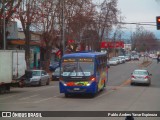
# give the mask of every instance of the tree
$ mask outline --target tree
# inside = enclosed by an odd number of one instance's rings
[[[94,19],[95,8],[92,2],[87,0],[67,0],[65,6],[66,10],[65,8],[66,14],[65,18],[66,28],[66,39],[73,39],[77,41],[75,42],[82,43],[87,43],[92,39],[91,36],[90,36],[86,38],[86,32],[92,29],[93,27],[94,22],[93,17]]]
[[[158,44],[157,45],[157,41],[155,35],[151,32],[144,29],[144,28],[137,25],[136,31],[133,33],[132,38],[132,50],[136,50],[140,52],[140,51],[144,51],[143,52],[152,50],[156,49]]]
[[[23,0],[20,5],[20,6],[17,11],[17,14],[14,16],[19,19],[22,25],[23,31],[24,31],[25,39],[25,57],[27,65],[27,70],[31,69],[30,68],[30,42],[31,38],[30,31],[32,23],[35,23],[36,22],[36,18],[39,16],[38,12],[37,3],[38,5],[37,0]]]
[[[14,15],[19,7],[21,2],[23,1],[21,0],[16,0],[18,1],[10,0],[0,0],[0,6],[1,4],[0,13],[0,49],[3,45],[2,44],[2,42],[1,40],[3,40],[3,32],[4,34],[3,28],[4,24],[3,23],[3,19],[5,19],[5,25],[6,25],[10,22],[8,21],[14,20]],[[8,35],[6,31],[6,37],[7,39],[7,35]],[[4,17],[4,13],[5,11],[5,15]]]
[[[98,35],[99,33],[99,37],[98,41],[101,42],[103,39],[105,35],[105,33],[109,33],[110,30],[111,32],[112,26],[116,24],[118,20],[117,18],[118,16],[118,11],[119,13],[117,6],[117,0],[104,0],[102,4],[97,7],[100,9],[100,12],[98,12],[96,18],[95,17],[96,21],[96,28]]]
[[[60,10],[60,3],[59,1],[49,0],[39,0],[37,4],[38,8],[38,13],[39,15],[36,20],[37,21],[34,25],[40,32],[41,30],[42,36],[42,41],[41,39],[42,46],[45,46],[45,53],[44,57],[45,62],[45,66],[49,66],[51,57],[52,50],[55,46],[56,47],[60,48],[61,46],[61,42],[59,37],[60,35],[60,30],[59,19],[61,11]],[[46,67],[46,70],[48,70],[48,67]]]

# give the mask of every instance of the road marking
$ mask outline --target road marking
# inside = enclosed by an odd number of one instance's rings
[[[38,103],[43,102],[54,98],[52,97],[48,97],[50,98],[43,99],[36,101],[32,102],[34,103]]]
[[[17,95],[13,95],[11,96],[0,98],[0,100],[1,100],[9,98],[16,96]]]
[[[1,104],[8,104],[6,105],[11,104],[26,104],[24,103],[30,104],[34,102],[3,102],[5,103],[0,103]]]
[[[30,93],[39,91],[44,90],[50,88],[48,89],[55,87],[59,87],[57,86],[48,86],[50,87],[46,87],[42,88],[29,91],[24,91],[26,92],[20,93],[18,95],[18,93],[15,95],[5,97],[1,98],[0,99],[1,100],[13,97],[24,94],[25,93]],[[10,94],[12,94],[11,92]]]
[[[29,102],[6,102],[0,103],[1,104],[26,104],[24,103],[30,104],[43,102],[54,98],[52,97],[48,97],[50,98],[47,98],[35,101]]]
[[[18,100],[25,100],[31,98],[38,96],[38,94],[36,95],[34,95],[26,97],[21,98]]]
[[[117,90],[124,86],[125,86],[131,83],[131,80],[129,79],[127,80],[120,85],[119,86],[115,86],[115,87],[111,89],[113,90]]]
[[[57,87],[59,86],[49,86],[51,87],[47,87],[34,90],[28,92],[32,92],[44,90],[50,88]]]
[[[130,85],[131,80],[129,79],[127,80],[120,85],[118,86],[116,86],[110,89],[106,92],[96,97],[98,98],[103,97],[105,95],[107,95],[123,87],[124,86],[128,85],[129,83]],[[102,92],[103,92],[103,91],[102,90]]]

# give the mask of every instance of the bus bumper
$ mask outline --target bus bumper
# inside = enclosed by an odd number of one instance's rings
[[[91,83],[89,86],[66,86],[61,82],[59,82],[60,93],[64,93],[77,94],[89,94],[87,93],[95,94],[97,91],[97,86],[96,82]]]

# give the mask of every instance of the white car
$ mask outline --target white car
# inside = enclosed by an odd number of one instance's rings
[[[110,65],[117,65],[119,62],[117,58],[114,57],[112,58],[108,61]]]
[[[31,70],[30,72],[31,74],[29,79],[28,77],[25,81],[25,85],[39,85],[37,86],[45,85],[49,85],[50,83],[50,77],[48,73],[46,71],[42,70]]]
[[[123,60],[121,58],[117,57],[115,57],[119,62],[121,65],[123,62]]]
[[[125,63],[126,59],[125,61],[125,56],[119,56],[117,57],[121,58],[123,63]]]

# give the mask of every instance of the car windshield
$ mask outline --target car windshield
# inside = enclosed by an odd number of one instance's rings
[[[134,70],[133,75],[148,75],[148,72],[146,71],[135,71]]]
[[[32,76],[40,76],[40,71],[32,71]]]
[[[61,73],[62,71],[62,76],[89,76],[93,74],[94,72],[94,63],[92,62],[69,62],[71,63],[68,62],[66,63],[62,63],[62,69]]]
[[[117,60],[117,58],[112,58],[109,60],[113,61]]]
[[[59,73],[60,72],[60,68],[57,68],[55,71],[55,73]]]

